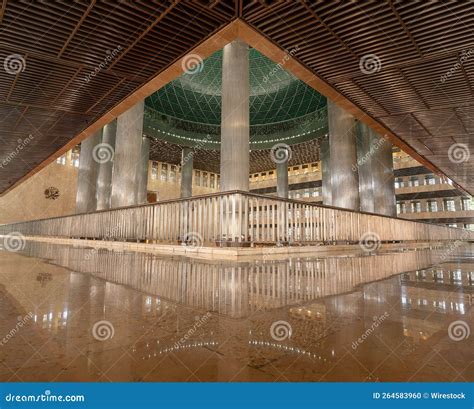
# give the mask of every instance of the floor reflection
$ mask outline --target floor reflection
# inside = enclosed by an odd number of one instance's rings
[[[473,247],[384,253],[376,256],[357,255],[323,258],[295,258],[287,261],[231,262],[206,262],[183,258],[169,258],[143,253],[125,253],[30,242],[22,254],[0,252],[0,337],[0,381],[342,381],[346,380],[415,381],[473,381],[474,375],[473,336],[467,336],[472,326],[472,301],[474,270]]]

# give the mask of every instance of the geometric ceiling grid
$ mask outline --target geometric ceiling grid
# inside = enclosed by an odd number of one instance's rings
[[[326,98],[263,55],[254,49],[249,49],[249,85],[250,124],[255,125],[275,123],[297,118],[320,109],[326,105]],[[162,88],[145,100],[147,107],[155,110],[159,113],[183,120],[205,124],[220,125],[221,119],[222,53],[221,49],[203,61],[196,72],[185,73]]]

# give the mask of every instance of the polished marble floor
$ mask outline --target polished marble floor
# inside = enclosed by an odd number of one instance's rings
[[[206,262],[182,258],[169,258],[141,253],[125,253],[40,243],[28,243],[22,252],[0,251],[0,345],[0,381],[447,381],[474,381],[474,336],[470,332],[474,325],[472,303],[474,285],[474,246],[460,246],[455,248],[384,253],[368,256],[356,254],[326,258],[296,258],[285,261],[265,260],[244,263]]]

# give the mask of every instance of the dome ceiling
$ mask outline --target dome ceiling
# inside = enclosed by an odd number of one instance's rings
[[[249,49],[250,90],[250,125],[257,125],[278,123],[304,116],[324,107],[327,99],[272,61],[254,49]],[[169,116],[186,121],[212,125],[220,125],[221,112],[222,49],[203,61],[199,72],[183,74],[146,99],[146,107],[162,115],[164,119]]]

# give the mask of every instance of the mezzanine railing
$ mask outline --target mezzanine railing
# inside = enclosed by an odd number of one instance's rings
[[[355,243],[368,240],[385,242],[398,241],[433,241],[474,240],[474,232],[466,230],[348,210],[293,200],[287,200],[239,191],[232,191],[189,198],[164,201],[155,203],[17,223],[0,226],[0,234],[5,235],[12,232],[18,232],[26,236],[46,236],[70,238],[84,238],[117,241],[143,241],[159,243],[198,243],[202,245],[229,245],[240,246],[277,243],[298,245],[340,243]]]

